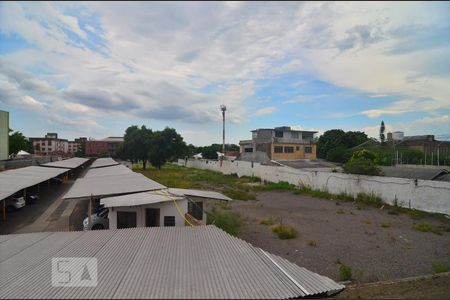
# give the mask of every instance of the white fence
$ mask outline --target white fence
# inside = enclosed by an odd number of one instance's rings
[[[396,200],[399,206],[431,212],[436,212],[450,215],[450,182],[446,182],[374,176],[368,176],[338,173],[315,171],[307,171],[284,166],[270,166],[244,161],[224,161],[221,167],[220,161],[208,160],[186,160],[179,159],[178,165],[202,169],[207,169],[228,174],[236,173],[239,177],[244,176],[256,176],[266,181],[273,182],[285,181],[298,186],[304,186],[323,191],[327,191],[333,194],[347,193],[355,196],[359,193],[372,194],[376,195],[382,199],[386,203],[393,205]]]

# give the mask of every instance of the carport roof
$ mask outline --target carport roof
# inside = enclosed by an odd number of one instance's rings
[[[38,166],[31,166],[12,170],[8,170],[0,173],[0,200],[8,197],[16,193],[21,190],[45,181],[58,176],[70,170],[69,169],[55,168],[49,168]]]
[[[104,299],[119,298],[141,298],[172,299],[176,298],[199,299],[284,299],[336,293],[345,287],[326,277],[317,274],[230,235],[213,225],[192,227],[146,227],[112,230],[19,234],[10,237],[0,236],[0,268],[2,272],[0,279],[0,297],[21,299],[32,298],[100,298]],[[60,287],[52,286],[52,257],[91,257],[97,260],[98,280],[96,287]]]
[[[170,202],[168,201],[187,199],[183,196],[181,197],[178,195],[172,195],[167,192],[167,190],[158,190],[156,191],[151,191],[147,192],[130,194],[126,195],[119,196],[106,198],[101,199],[101,203],[106,207],[112,207],[135,206],[144,205],[165,202]]]
[[[393,177],[406,178],[415,179],[430,180],[434,180],[440,176],[449,173],[447,170],[443,169],[428,168],[420,167],[401,167],[385,166],[381,166],[382,171],[386,177]]]
[[[121,175],[125,174],[129,174],[133,172],[132,170],[121,164],[117,165],[98,168],[93,168],[89,169],[87,173],[85,174],[84,178],[89,178],[101,176]]]
[[[232,199],[220,193],[212,191],[199,190],[193,189],[170,188],[169,188],[169,192],[173,194],[197,197],[212,199],[220,200],[231,201]]]
[[[75,157],[69,159],[42,164],[41,166],[45,167],[62,168],[74,169],[80,166],[89,160],[90,159],[84,158]]]
[[[120,164],[111,158],[98,158],[92,163],[91,168],[99,168],[109,166],[117,165]]]
[[[107,197],[154,190],[164,189],[166,187],[150,179],[139,173],[133,173],[127,174],[83,178],[77,179],[69,191],[65,194],[64,199],[87,198],[91,196],[96,197]]]

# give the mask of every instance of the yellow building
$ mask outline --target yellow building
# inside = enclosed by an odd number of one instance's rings
[[[244,140],[240,141],[240,151],[243,158],[247,157],[252,160],[263,160],[264,153],[266,154],[268,159],[275,160],[315,159],[316,159],[316,146],[314,142],[314,137],[315,131],[308,131],[292,130],[287,126],[282,127],[277,127],[273,129],[258,129],[252,131],[252,140]]]

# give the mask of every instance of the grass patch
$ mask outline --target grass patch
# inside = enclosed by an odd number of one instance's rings
[[[450,271],[450,264],[446,263],[443,263],[437,262],[432,264],[432,268],[435,274],[436,273],[442,273]]]
[[[352,278],[352,270],[350,266],[344,264],[338,259],[337,258],[336,264],[340,265],[339,266],[338,269],[339,275],[339,279],[340,281],[344,281],[351,280]]]
[[[267,226],[271,226],[275,224],[275,223],[272,218],[268,218],[270,219],[264,219],[259,222],[259,224],[265,225]]]
[[[364,222],[363,223],[367,224],[371,224],[371,221],[367,219],[366,219],[362,221]]]
[[[389,228],[391,226],[390,223],[381,223],[380,226],[382,228]]]
[[[417,231],[424,232],[430,232],[438,235],[442,235],[442,231],[440,228],[432,226],[426,223],[418,223],[413,225],[413,229]]]
[[[211,212],[207,217],[207,224],[213,224],[228,233],[234,236],[238,236],[242,222],[241,218],[239,214],[230,210],[224,210],[218,209],[214,206]]]
[[[340,209],[336,211],[336,214],[345,214],[345,211],[342,209]]]
[[[272,231],[277,234],[280,239],[291,239],[297,237],[298,232],[293,228],[289,226],[280,224],[276,224],[271,226]]]
[[[248,200],[252,200],[256,199],[256,195],[246,190],[230,189],[228,189],[223,192],[224,194],[232,199],[237,200],[244,200],[244,201]]]
[[[310,240],[308,243],[308,245],[312,247],[316,247],[317,245],[317,244],[314,240]]]

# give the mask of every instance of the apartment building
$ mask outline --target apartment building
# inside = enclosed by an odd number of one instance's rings
[[[41,155],[61,155],[63,156],[72,155],[77,152],[79,147],[83,140],[86,142],[87,138],[78,138],[73,141],[69,141],[65,139],[58,138],[58,133],[48,133],[43,137],[33,137],[28,139],[32,142],[34,149],[36,154]]]
[[[93,156],[104,155],[106,154],[112,157],[115,157],[117,152],[118,147],[124,142],[124,138],[122,137],[110,137],[100,140],[90,140],[86,141],[85,146],[85,154],[89,156]]]
[[[293,130],[288,126],[284,126],[271,129],[257,129],[252,131],[252,140],[240,140],[240,152],[242,158],[249,157],[249,158],[256,157],[258,153],[267,154],[267,157],[272,160],[314,159],[316,159],[316,145],[314,142],[314,134],[318,133],[315,131],[307,131]],[[254,159],[258,161],[262,159]],[[254,152],[254,155],[249,154]]]

